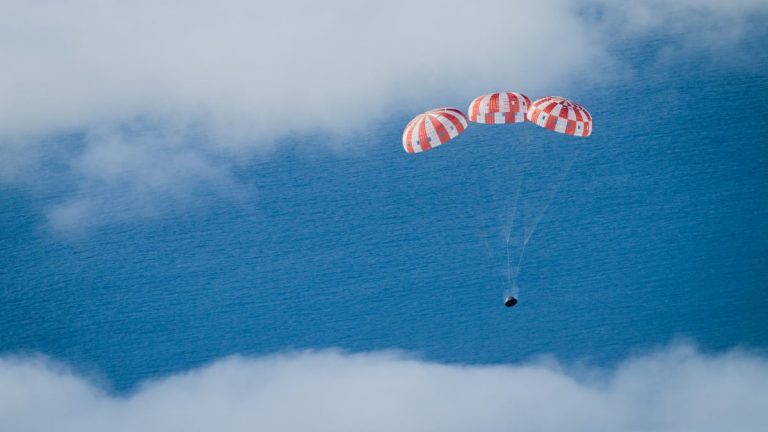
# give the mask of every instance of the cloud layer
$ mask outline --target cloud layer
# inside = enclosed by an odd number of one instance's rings
[[[145,116],[206,122],[225,147],[227,142],[267,137],[287,130],[348,129],[390,110],[405,98],[422,109],[454,100],[442,96],[508,85],[511,75],[520,88],[539,88],[583,71],[601,54],[582,21],[563,0],[548,0],[536,3],[484,0],[468,8],[466,3],[447,1],[329,2],[321,4],[307,0],[296,0],[266,4],[241,1],[225,2],[176,0],[160,4],[146,0],[130,2],[104,2],[88,0],[68,0],[60,2],[12,1],[0,19],[0,28],[6,29],[2,42],[4,78],[0,79],[0,129],[6,134],[65,131]],[[548,22],[559,31],[539,31],[541,22]],[[568,34],[568,43],[563,43],[562,33]]]
[[[159,202],[181,203],[197,189],[231,185],[231,167],[273,147],[280,136],[313,132],[351,135],[390,115],[414,114],[440,105],[463,105],[479,93],[510,87],[536,95],[564,93],[576,83],[581,88],[615,77],[606,72],[626,69],[612,53],[626,41],[651,36],[672,35],[662,55],[672,59],[687,50],[731,50],[750,30],[749,20],[768,10],[768,2],[753,0],[718,1],[706,0],[620,2],[613,0],[478,1],[471,3],[443,0],[368,2],[294,0],[270,3],[171,0],[160,3],[144,0],[128,2],[85,0],[9,0],[0,9],[0,182],[28,188],[42,179],[57,176],[53,183],[69,185],[63,199],[47,210],[50,223],[57,228],[77,227],[156,212]],[[84,137],[76,146],[63,146],[62,137]],[[44,163],[55,156],[57,172]],[[160,174],[156,167],[171,167]]]
[[[145,383],[130,396],[112,396],[86,379],[44,359],[7,358],[0,360],[0,429],[11,431],[49,431],[54,425],[57,431],[158,431],[177,430],[204,431],[221,430],[336,431],[340,430],[397,431],[535,430],[540,431],[691,431],[762,431],[768,419],[765,403],[768,398],[768,360],[740,352],[706,356],[686,347],[677,347],[627,361],[613,371],[584,368],[568,371],[549,360],[525,365],[473,366],[434,364],[391,353],[347,354],[336,352],[314,352],[259,358],[230,357],[203,368]]]

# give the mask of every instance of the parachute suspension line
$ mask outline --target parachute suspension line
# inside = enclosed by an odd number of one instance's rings
[[[510,289],[514,295],[518,295],[516,281],[520,273],[520,268],[525,251],[526,243],[524,235],[521,240],[520,251],[515,264],[514,267],[511,267],[511,261],[508,253],[508,267],[510,275],[509,286],[510,284]],[[527,138],[522,146],[522,166],[520,178],[516,195],[516,208],[521,190],[525,189],[524,185],[526,180],[526,172],[530,167],[529,152],[528,150],[531,144],[531,139]],[[525,232],[525,217],[526,219],[525,204],[521,208],[522,215],[520,215],[521,225],[524,234]],[[507,246],[509,252],[509,243]],[[514,272],[510,270],[514,268]]]
[[[563,173],[558,181],[557,185],[547,198],[546,204],[544,207],[539,213],[531,226],[525,229],[524,235],[517,262],[514,267],[514,273],[511,277],[510,283],[510,287],[513,291],[520,272],[522,262],[525,255],[526,247],[535,230],[552,201],[559,191],[565,178],[567,177],[574,163],[578,156],[580,149],[577,149],[572,159],[568,163]]]
[[[525,231],[523,241],[523,252],[521,252],[521,259],[523,254],[525,247],[529,241],[538,225],[559,191],[561,189],[563,182],[568,175],[580,152],[580,148],[577,149],[572,159],[567,163],[566,167],[557,182],[556,187],[552,190],[547,198],[545,206],[536,217],[532,225],[526,228]]]
[[[523,189],[523,184],[525,177],[525,170],[521,170],[521,176],[516,189],[513,208],[509,213],[509,225],[506,234],[507,273],[507,280],[509,287],[509,289],[514,291],[515,282],[519,271],[519,262],[514,268],[514,275],[512,270],[510,249],[511,241],[511,234],[514,227],[514,224],[517,213],[520,196]],[[521,215],[521,218],[524,222],[524,215]]]
[[[514,275],[512,278],[511,285],[514,286],[519,275],[525,251],[527,244],[527,239],[524,238],[522,244],[520,248],[520,252],[516,263],[514,267],[515,271],[514,270]]]
[[[510,244],[508,240],[506,244],[507,266],[507,283],[511,288],[512,284],[511,267],[510,248]]]

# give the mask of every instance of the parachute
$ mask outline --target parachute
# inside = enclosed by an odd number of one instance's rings
[[[568,135],[586,137],[591,136],[592,126],[592,118],[588,111],[582,106],[570,100],[556,96],[548,96],[540,99],[534,102],[530,107],[527,113],[527,117],[532,123],[550,130]]]
[[[513,92],[502,92],[500,93],[493,93],[480,96],[473,100],[468,109],[470,121],[483,124],[498,124],[521,123],[526,120],[526,113],[531,103],[530,98],[524,94]]]
[[[468,110],[469,118],[456,108],[442,108],[431,110],[416,117],[408,123],[403,134],[403,146],[408,153],[418,153],[432,149],[461,134],[468,127],[468,120],[475,123],[497,125],[524,123],[528,121],[551,131],[571,136],[586,137],[590,136],[592,131],[592,117],[584,107],[568,99],[556,96],[548,96],[532,102],[529,97],[521,93],[508,91],[487,94],[479,96],[470,103]],[[516,169],[520,174],[517,190],[514,194],[514,205],[509,214],[504,233],[506,244],[507,278],[508,288],[505,294],[504,303],[508,308],[517,304],[518,289],[516,281],[519,274],[526,247],[538,224],[557,193],[562,182],[567,176],[578,153],[578,147],[565,167],[553,189],[549,191],[537,184],[539,193],[545,190],[538,209],[530,211],[528,203],[524,202],[518,224],[523,230],[513,238],[512,234],[519,203],[522,195],[525,169],[520,168]],[[513,143],[510,151],[520,152],[521,159],[528,159],[526,155],[528,144]],[[535,182],[542,182],[543,178],[537,170]],[[514,242],[516,253],[511,253],[511,247]]]
[[[468,124],[466,115],[458,109],[449,107],[444,107],[431,110],[417,116],[409,122],[404,131],[402,140],[405,151],[412,154],[427,151],[439,146],[461,134],[467,128]]]

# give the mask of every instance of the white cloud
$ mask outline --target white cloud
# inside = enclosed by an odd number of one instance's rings
[[[55,176],[41,164],[63,134],[86,134],[84,146],[74,146],[61,157],[70,191],[48,213],[51,226],[62,229],[94,225],[120,217],[155,213],[168,196],[180,198],[202,184],[210,186],[210,179],[226,179],[231,165],[273,146],[275,138],[288,134],[320,131],[333,134],[359,131],[392,112],[416,112],[445,104],[462,103],[488,88],[505,88],[513,76],[517,88],[535,90],[584,72],[603,55],[599,46],[591,44],[589,32],[564,0],[536,2],[486,0],[470,5],[459,1],[318,2],[299,0],[270,3],[239,1],[187,0],[156,1],[4,1],[0,11],[0,181],[26,186],[37,176]],[[535,23],[549,21],[571,35],[565,45],[557,34],[536,32]],[[141,124],[148,118],[155,138],[151,146],[131,134],[145,132],[124,126]],[[115,209],[111,196],[135,196],[124,201],[125,211]]]
[[[684,347],[677,347],[627,361],[613,371],[584,368],[569,372],[551,361],[520,365],[468,366],[431,363],[392,353],[350,354],[335,352],[312,352],[260,358],[229,357],[206,367],[145,383],[129,396],[115,396],[61,366],[42,359],[0,358],[0,429],[10,431],[137,431],[187,430],[191,431],[240,430],[321,431],[357,430],[374,431],[496,431],[519,430],[554,431],[713,431],[736,430],[743,432],[763,430],[768,418],[765,403],[768,398],[768,360],[740,352],[706,355]]]
[[[732,31],[745,29],[744,24],[751,18],[757,17],[768,12],[768,2],[764,0],[679,0],[675,1],[657,0],[645,0],[633,2],[625,2],[618,0],[590,0],[591,5],[601,7],[610,16],[621,21],[621,28],[625,33],[636,34],[645,34],[649,32],[660,33],[679,33],[683,30],[694,32],[708,32],[714,29],[722,30],[726,25],[735,26]],[[720,35],[727,38],[730,33]]]
[[[752,35],[753,39],[760,40],[765,34],[764,23],[768,15],[768,0],[679,0],[675,1],[657,0],[648,0],[628,2],[619,0],[589,0],[588,4],[594,9],[601,10],[600,31],[611,37],[611,44],[619,47],[621,42],[637,38],[659,44],[656,61],[673,68],[686,60],[691,56],[709,56],[713,62],[729,62],[744,66],[752,53],[744,51],[740,44]]]
[[[262,139],[285,131],[349,127],[382,115],[404,99],[421,109],[464,99],[491,86],[509,86],[510,76],[521,89],[538,89],[574,74],[583,73],[601,54],[599,46],[591,45],[589,32],[565,0],[535,2],[484,0],[471,5],[455,1],[319,2],[298,0],[271,3],[199,1],[119,1],[70,0],[62,1],[11,1],[0,16],[0,28],[5,29],[0,48],[5,54],[0,60],[4,74],[0,81],[0,129],[6,134],[71,130],[148,115],[206,121],[219,137]],[[545,21],[558,31],[536,30]],[[563,33],[568,34],[568,43],[563,43]]]
[[[90,132],[82,141],[83,145],[78,155],[70,160],[69,175],[76,179],[77,190],[52,206],[48,211],[49,221],[52,227],[62,232],[73,233],[109,221],[118,221],[156,215],[164,210],[186,205],[186,198],[206,190],[228,198],[242,197],[247,194],[233,179],[230,173],[232,163],[213,154],[204,146],[198,145],[184,134],[152,130],[116,130],[112,128]]]
[[[417,112],[440,105],[464,105],[477,94],[506,87],[536,95],[565,92],[575,82],[582,88],[607,77],[608,66],[618,62],[608,53],[623,39],[668,32],[699,47],[729,46],[744,36],[749,18],[767,10],[766,1],[740,0],[733,2],[684,0],[680,2],[592,0],[568,1],[480,0],[471,3],[447,0],[365,2],[346,0],[319,3],[311,0],[272,2],[196,0],[192,1],[6,0],[0,6],[0,182],[28,186],[32,179],[52,175],[41,162],[56,153],[69,174],[69,194],[48,212],[55,227],[97,224],[119,213],[103,208],[100,192],[105,188],[150,199],[129,214],[153,213],[168,195],[184,199],[182,193],[227,177],[231,165],[272,147],[276,137],[303,132],[350,133],[361,131],[387,115]],[[151,146],[130,134],[148,132],[124,127],[148,120],[156,138]],[[88,142],[62,151],[58,138],[68,134],[86,134]],[[131,180],[126,176],[150,173],[149,179]],[[108,163],[88,166],[95,156]],[[127,201],[127,207],[139,206],[141,199]],[[176,167],[160,174],[156,166]],[[103,142],[95,138],[112,129]],[[109,137],[121,134],[119,146]],[[93,183],[103,185],[91,193]]]

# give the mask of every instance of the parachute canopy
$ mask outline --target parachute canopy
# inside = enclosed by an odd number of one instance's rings
[[[462,133],[466,129],[468,122],[466,115],[458,109],[449,107],[444,107],[431,110],[419,115],[410,121],[405,128],[402,140],[405,151],[409,153],[417,153],[429,150],[439,146]]]
[[[483,124],[499,124],[520,123],[526,121],[526,113],[531,104],[530,98],[523,94],[515,92],[502,92],[483,95],[476,98],[471,102],[468,111],[470,121]]]
[[[592,118],[588,111],[582,106],[568,99],[555,96],[548,96],[540,99],[532,103],[527,112],[527,117],[530,122],[550,130],[568,135],[584,137],[590,136],[592,129]]]

